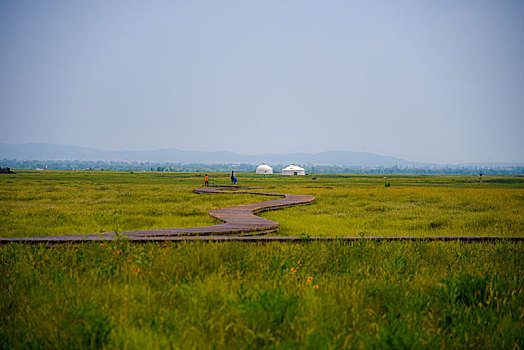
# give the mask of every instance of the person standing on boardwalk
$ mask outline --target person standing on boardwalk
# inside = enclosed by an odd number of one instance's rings
[[[237,181],[237,178],[233,170],[231,173],[231,181],[232,185],[236,185]]]
[[[209,184],[209,179],[207,173],[205,176],[205,186],[208,186]]]

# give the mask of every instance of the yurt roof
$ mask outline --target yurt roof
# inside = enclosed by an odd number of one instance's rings
[[[257,170],[274,170],[271,167],[264,163],[263,163],[257,167]]]
[[[300,167],[295,165],[296,164],[293,164],[289,166],[283,169],[283,170],[298,171],[304,170],[304,169]]]

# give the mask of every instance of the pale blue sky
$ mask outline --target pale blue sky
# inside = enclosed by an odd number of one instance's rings
[[[364,151],[428,162],[505,161],[524,162],[524,1],[75,1],[0,1],[0,143],[46,142],[103,148],[140,150],[162,148],[209,151],[226,150],[247,154],[273,152],[318,152],[330,150]]]

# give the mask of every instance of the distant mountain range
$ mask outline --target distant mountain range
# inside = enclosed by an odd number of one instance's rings
[[[303,153],[280,154],[272,153],[251,155],[239,154],[227,151],[211,152],[184,151],[176,149],[162,149],[147,151],[114,151],[67,145],[61,145],[41,143],[17,144],[6,144],[0,143],[0,159],[35,160],[75,160],[98,161],[127,161],[192,164],[238,164],[242,163],[251,164],[259,164],[263,162],[272,165],[296,164],[305,165],[332,166],[361,167],[391,167],[395,166],[410,167],[430,167],[441,166],[437,164],[414,162],[394,157],[386,156],[363,152],[341,151],[332,151],[313,154]],[[511,166],[519,164],[488,163],[492,166]],[[475,166],[476,164],[470,163],[466,166]],[[486,163],[478,163],[485,167]]]
[[[428,164],[412,162],[398,158],[361,152],[341,151],[333,151],[314,154],[302,153],[280,154],[274,153],[250,155],[239,154],[227,151],[213,152],[184,151],[176,149],[161,149],[149,151],[112,151],[85,147],[39,143],[19,144],[0,144],[0,159],[35,160],[55,160],[126,161],[180,163],[220,164],[225,163],[241,163],[256,164],[264,162],[268,164],[292,164],[355,166],[361,166],[365,167],[378,166],[390,167],[395,165],[402,166],[427,166]]]

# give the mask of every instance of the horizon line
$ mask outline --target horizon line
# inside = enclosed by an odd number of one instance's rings
[[[338,152],[345,152],[362,154],[366,154],[385,157],[396,158],[396,159],[413,163],[420,163],[426,166],[437,165],[442,166],[451,165],[455,166],[460,165],[465,165],[489,163],[498,164],[509,164],[517,166],[524,166],[524,160],[520,161],[501,161],[495,160],[479,161],[445,162],[415,161],[400,157],[401,156],[375,153],[364,151],[342,150],[330,150],[313,153],[297,151],[299,152],[279,153],[275,152],[259,153],[239,153],[228,150],[211,151],[199,150],[189,150],[173,147],[169,147],[145,149],[113,149],[101,148],[90,146],[84,146],[65,143],[36,142],[16,143],[10,143],[0,142],[0,145],[22,146],[27,145],[40,145],[63,146],[92,149],[94,150],[110,152],[151,152],[158,151],[173,150],[190,153],[230,153],[243,156],[281,155],[301,154],[310,155],[318,155],[323,153]]]

